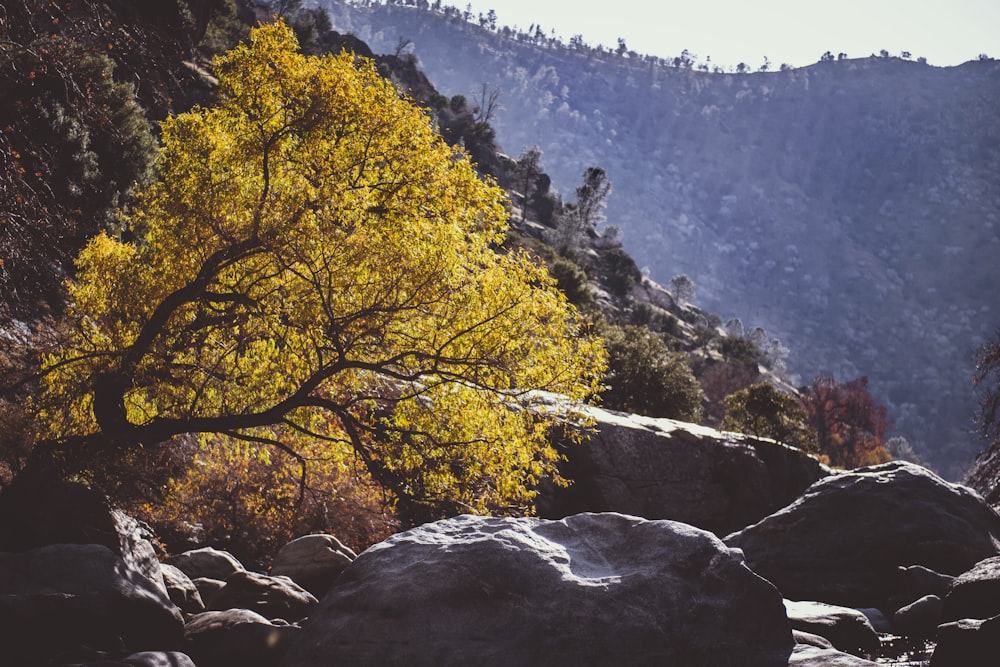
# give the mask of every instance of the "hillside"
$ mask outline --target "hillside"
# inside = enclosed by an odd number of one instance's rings
[[[921,456],[950,478],[959,478],[981,445],[968,429],[975,404],[971,387],[973,354],[1000,320],[989,299],[1000,273],[994,254],[1000,249],[1000,127],[994,110],[1000,106],[1000,63],[987,59],[948,69],[887,57],[824,61],[807,68],[747,74],[717,74],[640,57],[624,57],[578,45],[573,48],[480,27],[458,17],[411,7],[325,2],[335,28],[364,38],[376,52],[393,52],[405,44],[442,93],[473,96],[477,90],[500,90],[502,107],[493,123],[504,148],[512,154],[537,143],[554,184],[562,193],[571,193],[586,165],[606,168],[615,189],[608,206],[608,222],[622,227],[625,249],[661,284],[684,272],[695,280],[698,302],[726,318],[739,317],[747,327],[762,326],[790,347],[789,368],[804,382],[821,373],[848,379],[867,374],[877,399],[889,407],[895,434],[905,436]]]

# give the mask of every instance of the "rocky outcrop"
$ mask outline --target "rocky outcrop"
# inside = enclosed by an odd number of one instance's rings
[[[787,598],[816,600],[855,607],[890,608],[898,592],[896,574],[900,566],[921,565],[946,574],[960,574],[984,558],[1000,554],[1000,517],[973,490],[946,482],[920,466],[898,461],[830,476],[814,484],[794,503],[754,525],[725,538],[727,545],[744,549],[749,567],[775,584]]]
[[[326,592],[346,566],[357,557],[356,553],[333,536],[325,534],[315,534],[301,537],[291,541],[278,551],[271,568],[271,574],[277,576],[287,576],[314,595],[320,597]]]
[[[536,502],[540,517],[557,518],[583,512],[619,512],[651,519],[668,519],[685,522],[723,535],[758,521],[796,499],[810,485],[831,471],[803,451],[776,443],[667,419],[657,419],[587,407],[584,412],[595,421],[593,434],[582,444],[566,443],[563,448],[568,458],[561,472],[574,483],[568,488],[545,488]]]
[[[583,514],[556,521],[463,516],[432,523],[394,536],[362,553],[344,572],[309,620],[282,664],[286,667],[306,667],[332,664],[429,666],[468,665],[516,665],[581,666],[617,664],[706,666],[710,665],[785,666],[794,644],[778,591],[745,567],[740,554],[729,550],[710,533],[673,521],[650,521],[618,514]]]

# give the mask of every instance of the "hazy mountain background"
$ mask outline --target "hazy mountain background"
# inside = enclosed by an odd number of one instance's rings
[[[697,283],[697,301],[708,310],[741,319],[747,328],[761,325],[790,348],[789,369],[807,383],[818,373],[846,380],[867,374],[874,396],[889,408],[895,434],[905,436],[924,460],[952,479],[959,478],[983,445],[971,431],[975,399],[971,377],[976,349],[1000,324],[995,292],[1000,272],[1000,62],[986,58],[948,69],[889,55],[860,59],[828,57],[810,67],[769,72],[712,73],[678,55],[677,62],[554,42],[541,31],[530,35],[468,22],[460,11],[385,5],[360,6],[325,0],[335,29],[356,34],[378,52],[411,52],[442,94],[476,96],[499,90],[501,107],[492,123],[505,150],[514,155],[537,143],[556,188],[570,196],[588,165],[605,167],[615,187],[608,206],[608,222],[621,226],[626,250],[661,284],[684,272]]]

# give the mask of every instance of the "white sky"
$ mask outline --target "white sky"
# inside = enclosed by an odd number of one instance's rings
[[[516,26],[524,31],[537,22],[549,35],[552,29],[566,41],[580,33],[587,44],[616,47],[618,37],[625,38],[628,49],[671,59],[686,48],[703,62],[710,55],[712,64],[730,68],[742,61],[755,70],[768,57],[775,69],[783,62],[798,67],[817,62],[825,51],[862,58],[885,49],[894,56],[908,50],[914,59],[925,56],[931,65],[950,66],[974,59],[981,53],[1000,59],[1000,0],[717,0],[709,2],[698,0],[444,0],[444,4],[464,9],[471,4],[474,16],[495,9],[499,25]]]

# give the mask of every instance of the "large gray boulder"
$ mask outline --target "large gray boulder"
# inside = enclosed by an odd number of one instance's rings
[[[964,619],[938,626],[937,643],[931,658],[930,667],[996,667],[1000,653],[1000,615],[987,619]]]
[[[924,468],[901,460],[826,477],[812,486],[797,501],[754,525],[724,538],[728,546],[742,548],[752,569],[776,585],[785,597],[820,601],[854,607],[891,608],[890,600],[898,595],[897,569],[901,566],[920,565],[945,574],[960,574],[984,558],[1000,554],[1000,516],[975,492],[963,486],[948,483]]]
[[[205,547],[183,552],[170,557],[166,562],[178,568],[193,580],[200,578],[207,578],[225,581],[232,573],[245,571],[245,567],[230,552],[209,547]]]
[[[813,483],[831,471],[804,451],[767,440],[762,440],[678,421],[631,415],[586,406],[582,409],[594,420],[594,432],[584,443],[563,443],[567,459],[560,471],[575,483],[567,488],[544,488],[536,502],[540,517],[557,518],[581,512],[619,512],[651,519],[669,519],[685,522],[723,535],[755,522],[793,501]]]
[[[866,616],[858,610],[846,607],[811,601],[798,601],[786,600],[784,603],[791,627],[796,630],[818,635],[830,641],[836,649],[854,654],[873,654],[880,646],[879,637]]]
[[[244,609],[231,609],[222,611],[208,611],[192,616],[185,627],[185,650],[198,667],[276,667],[300,631],[300,627],[272,622],[255,612]]]
[[[344,572],[303,626],[302,636],[281,663],[287,667],[318,667],[332,664],[431,667],[469,665],[579,667],[615,664],[708,666],[726,665],[785,667],[794,644],[780,596],[773,586],[747,569],[740,553],[729,550],[712,534],[678,522],[648,520],[617,514],[582,514],[559,521],[462,516],[425,525],[394,536],[362,553]]]
[[[788,667],[877,667],[877,663],[854,655],[840,652],[835,649],[827,649],[808,644],[797,644],[788,663]]]
[[[305,618],[318,603],[317,598],[286,576],[271,576],[245,571],[233,572],[226,580],[225,584],[211,599],[209,607],[213,610],[224,610],[234,608],[248,609],[268,618],[280,618],[286,621],[297,621]]]
[[[271,568],[271,574],[277,576],[287,576],[317,597],[322,597],[343,570],[357,557],[356,553],[333,536],[326,534],[314,534],[300,537],[288,543],[278,551]]]
[[[21,664],[33,661],[41,662],[62,652],[82,646],[108,651],[173,649],[180,644],[183,630],[182,615],[163,590],[105,546],[94,544],[47,545],[20,553],[0,553],[0,627],[4,631],[3,654],[10,664]]]

